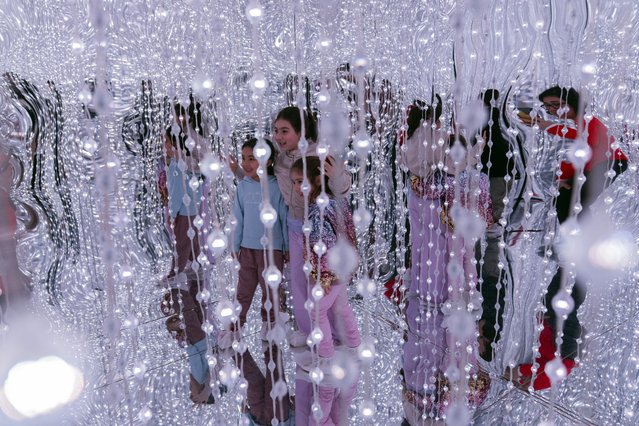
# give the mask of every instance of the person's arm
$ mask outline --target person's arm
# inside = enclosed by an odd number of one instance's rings
[[[289,248],[288,233],[287,224],[288,208],[280,192],[278,199],[278,204],[277,208],[278,214],[278,219],[280,222],[282,233],[283,248],[283,252],[288,252]]]
[[[521,112],[516,116],[523,124],[529,127],[533,127],[536,123],[540,129],[545,130],[553,125],[553,122],[544,119],[540,116],[532,117],[528,114]]]
[[[244,170],[240,167],[239,166],[236,158],[231,154],[229,157],[228,163],[230,170],[231,170],[238,181],[244,178],[245,176]]]
[[[170,215],[174,218],[178,215],[183,203],[184,192],[183,181],[183,174],[177,165],[177,161],[171,160],[167,174],[168,202]]]
[[[334,158],[329,156],[326,159],[324,167],[325,173],[329,178],[328,183],[330,189],[335,196],[344,196],[349,192],[352,182],[350,173],[345,169],[344,164]]]
[[[232,213],[236,220],[236,226],[234,231],[233,246],[233,251],[236,253],[240,251],[241,243],[243,235],[243,221],[244,217],[243,212],[242,193],[240,185],[238,185],[236,191],[234,203]]]

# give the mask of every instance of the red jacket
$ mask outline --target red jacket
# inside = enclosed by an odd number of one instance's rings
[[[618,148],[613,151],[611,147],[615,139],[608,134],[608,128],[598,119],[593,117],[588,124],[588,135],[587,142],[592,151],[592,157],[585,166],[585,173],[589,172],[593,167],[601,163],[610,159],[619,160],[628,160],[625,154]],[[573,128],[569,128],[561,124],[557,124],[550,127],[546,130],[549,134],[574,140],[578,138],[578,130]],[[561,168],[562,174],[560,179],[572,179],[574,175],[575,171],[571,163],[565,162],[561,162]],[[611,156],[607,158],[606,154],[612,151]],[[582,127],[585,126],[585,120],[582,119]]]
[[[533,383],[534,390],[541,390],[546,389],[552,386],[551,380],[546,374],[544,370],[546,364],[554,359],[556,347],[555,343],[553,330],[548,322],[544,319],[543,324],[544,328],[540,334],[539,339],[540,346],[539,349],[539,355],[535,361],[538,365],[537,374]],[[521,364],[519,368],[520,377],[519,381],[521,384],[531,379],[533,375],[532,368],[532,364]],[[575,365],[575,361],[571,359],[563,359],[562,361],[569,374]]]

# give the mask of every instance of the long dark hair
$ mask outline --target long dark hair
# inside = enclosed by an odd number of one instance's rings
[[[419,126],[422,120],[437,122],[441,117],[443,109],[443,105],[441,97],[435,93],[436,103],[432,105],[427,105],[424,101],[418,100],[414,100],[408,113],[407,120],[408,129],[407,130],[407,138],[411,138]]]
[[[280,120],[284,120],[290,123],[293,128],[296,132],[301,134],[302,129],[302,125],[299,108],[295,106],[289,106],[280,110],[276,117],[274,122]],[[304,110],[304,119],[305,139],[314,141],[317,140],[317,126],[314,117],[308,111]]]
[[[306,157],[307,169],[306,178],[308,179],[311,186],[311,190],[309,194],[309,202],[312,202],[321,193],[321,186],[317,186],[315,183],[321,175],[320,170],[321,163],[319,157],[315,156]],[[302,174],[303,174],[303,159],[301,158],[296,160],[291,167],[291,171],[295,170]],[[327,175],[324,175],[324,186],[326,194],[332,197],[333,195],[328,183],[329,180]]]
[[[274,163],[275,151],[274,147],[272,143],[269,139],[264,138],[265,143],[270,147],[271,153],[267,162],[267,175],[271,176],[275,175],[273,163]],[[245,141],[242,145],[241,149],[248,148],[254,149],[258,142],[257,138],[252,137]],[[268,163],[270,160],[270,166]]]

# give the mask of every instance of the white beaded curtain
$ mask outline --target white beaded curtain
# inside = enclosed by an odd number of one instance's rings
[[[234,182],[224,160],[238,155],[238,141],[255,130],[268,136],[275,112],[295,100],[319,113],[320,130],[337,140],[326,140],[330,154],[345,160],[354,177],[353,200],[357,221],[372,213],[370,227],[359,234],[362,266],[355,277],[364,300],[357,303],[366,322],[381,312],[392,332],[376,321],[362,334],[377,351],[377,360],[362,374],[364,392],[356,400],[352,422],[394,424],[400,419],[399,344],[404,319],[380,293],[391,273],[406,274],[403,236],[406,213],[403,174],[391,164],[398,156],[397,136],[404,122],[406,106],[416,98],[430,102],[436,92],[444,99],[443,130],[455,129],[450,120],[471,128],[480,108],[476,98],[484,89],[497,88],[503,96],[499,106],[508,117],[517,182],[506,208],[506,232],[498,239],[510,282],[502,338],[495,363],[482,367],[495,374],[489,407],[478,411],[478,423],[490,423],[504,414],[514,423],[533,424],[541,409],[529,396],[518,393],[499,377],[509,365],[533,360],[538,333],[536,314],[542,306],[540,282],[549,281],[556,265],[552,259],[537,257],[536,250],[559,231],[547,216],[557,162],[551,141],[539,131],[517,124],[517,108],[541,108],[536,94],[555,84],[578,88],[587,102],[585,113],[600,118],[632,162],[639,152],[639,7],[634,0],[506,0],[428,1],[356,0],[262,1],[263,18],[256,28],[246,19],[246,1],[200,0],[97,1],[0,0],[0,71],[8,73],[0,86],[0,148],[20,161],[24,178],[14,181],[11,196],[19,211],[17,257],[33,285],[32,308],[50,321],[57,334],[84,336],[72,340],[78,367],[92,375],[78,407],[66,413],[81,423],[108,424],[114,421],[203,422],[205,417],[182,404],[178,415],[166,409],[182,397],[186,368],[175,342],[153,338],[161,334],[158,307],[173,251],[154,179],[173,102],[188,103],[191,91],[200,104],[204,137],[197,139],[210,180],[191,183],[204,188],[205,213],[196,237],[209,253],[199,260],[209,277],[209,294],[199,302],[214,305],[218,296],[232,304],[236,275],[227,247]],[[588,299],[583,314],[599,333],[582,368],[566,379],[552,399],[560,423],[585,406],[584,418],[604,422],[607,410],[620,423],[633,424],[635,398],[629,390],[637,381],[632,284],[637,282],[632,256],[612,279],[612,294],[623,295],[625,304],[608,298],[609,309],[596,310]],[[636,218],[609,210],[632,212],[637,170],[633,165],[608,193],[605,205],[616,226],[633,236],[621,252],[636,250]],[[214,408],[215,413],[237,413],[238,402],[228,398]],[[268,86],[258,98],[250,86],[261,71]],[[618,371],[600,372],[605,359],[621,363]],[[226,364],[217,366],[211,354],[210,365],[231,376],[237,372]],[[596,392],[611,395],[602,409],[594,401]],[[305,79],[310,82],[309,104],[299,92]],[[608,374],[606,384],[595,383],[598,374]],[[608,340],[604,323],[616,325]],[[397,235],[396,250],[391,252],[394,231]],[[591,245],[603,237],[595,232]]]

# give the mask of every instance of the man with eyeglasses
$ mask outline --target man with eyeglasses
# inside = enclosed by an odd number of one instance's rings
[[[599,119],[591,116],[587,121],[584,116],[584,106],[581,101],[579,93],[574,89],[555,86],[542,92],[539,96],[542,106],[549,116],[549,120],[538,117],[532,118],[524,113],[519,115],[522,122],[530,126],[536,124],[543,130],[567,145],[582,143],[581,156],[586,161],[583,170],[586,180],[580,191],[580,200],[584,214],[589,214],[588,210],[607,185],[613,182],[619,174],[628,168],[628,160],[624,153],[613,145],[614,139],[608,132],[607,128]],[[562,275],[566,272],[559,267],[549,286],[545,298],[548,311],[543,323],[544,329],[540,337],[540,356],[537,360],[541,373],[537,375],[533,385],[535,389],[544,389],[552,384],[544,372],[544,365],[554,358],[554,329],[557,317],[552,305],[552,299],[561,289]],[[560,351],[561,357],[568,372],[573,368],[578,352],[577,342],[581,335],[581,326],[577,317],[577,311],[585,297],[585,290],[579,282],[575,282],[571,295],[574,302],[574,308],[565,321],[563,327],[563,339]],[[570,216],[575,168],[569,161],[563,160],[560,166],[561,172],[558,183],[559,191],[556,201],[557,218],[561,224]],[[532,378],[531,365],[520,365],[518,369],[518,381],[523,384]],[[580,137],[585,139],[590,150],[589,154],[583,142],[579,142]],[[573,147],[573,157],[576,157],[576,147]]]
[[[539,96],[542,106],[548,114],[557,118],[561,122],[539,119],[534,122],[549,134],[560,138],[565,141],[577,140],[582,133],[591,151],[590,156],[584,167],[584,174],[587,180],[581,191],[581,203],[584,209],[594,202],[598,195],[603,191],[607,175],[610,179],[610,183],[621,173],[626,170],[628,163],[626,155],[618,148],[613,148],[614,138],[609,135],[607,127],[596,117],[591,117],[587,122],[584,116],[584,107],[579,94],[574,88],[565,88],[554,86],[542,92]],[[560,194],[557,198],[557,217],[561,224],[569,217],[573,182],[575,175],[575,169],[571,163],[564,160],[561,164],[561,172],[559,185]],[[532,125],[532,119],[521,119],[525,124]],[[568,120],[574,122],[574,126],[570,126]],[[614,171],[614,175],[610,173],[606,174],[610,170]]]

